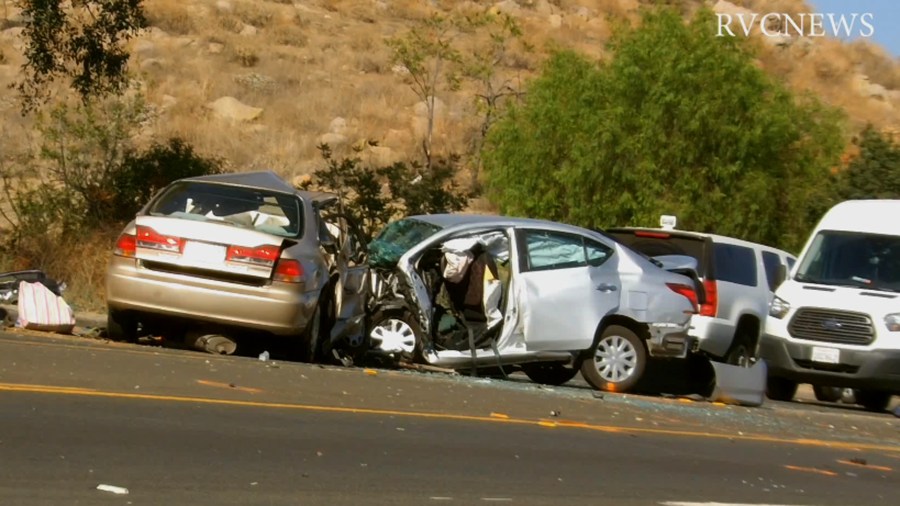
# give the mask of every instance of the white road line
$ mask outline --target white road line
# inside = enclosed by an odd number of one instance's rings
[[[512,498],[498,497],[482,497],[481,499],[482,501],[491,502],[512,502],[513,500]]]
[[[430,500],[439,501],[452,501],[453,499],[452,497],[440,496],[433,496],[429,498]]]

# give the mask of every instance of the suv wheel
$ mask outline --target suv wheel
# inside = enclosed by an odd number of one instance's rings
[[[596,389],[618,392],[627,392],[634,388],[643,375],[647,362],[647,352],[643,341],[631,330],[625,327],[617,325],[611,325],[604,329],[599,341],[591,348],[589,357],[582,362],[581,372],[585,379]]]
[[[753,365],[752,363],[753,357],[752,348],[748,340],[742,337],[741,336],[734,344],[726,357],[726,363],[732,365],[743,367],[749,367]]]
[[[779,401],[791,401],[797,392],[798,386],[797,382],[783,378],[770,376],[767,380],[766,394],[771,399]]]

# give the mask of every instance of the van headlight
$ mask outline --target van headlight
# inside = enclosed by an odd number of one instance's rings
[[[769,306],[769,315],[773,317],[778,319],[782,319],[786,315],[790,309],[790,304],[782,298],[775,296]],[[900,319],[898,319],[898,323],[900,323]]]
[[[885,316],[884,320],[887,327],[889,331],[895,332],[900,331],[900,313],[895,313],[893,314],[889,314]]]

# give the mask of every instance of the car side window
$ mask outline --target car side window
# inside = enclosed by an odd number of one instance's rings
[[[754,250],[748,247],[729,244],[715,243],[715,256],[716,280],[723,281],[749,286],[757,286],[757,267]]]
[[[582,237],[552,232],[531,230],[524,232],[527,260],[527,270],[532,271],[578,267],[588,265]]]
[[[612,255],[613,249],[601,243],[585,239],[585,249],[587,260],[587,264],[593,267],[599,266],[606,262]]]
[[[776,282],[779,265],[781,264],[780,256],[775,253],[767,251],[763,251],[762,254],[763,263],[765,270],[767,284],[770,291],[774,291],[776,287]]]

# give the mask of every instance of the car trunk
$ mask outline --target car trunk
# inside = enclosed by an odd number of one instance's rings
[[[167,217],[139,216],[136,220],[136,257],[147,268],[209,278],[258,284],[271,278],[273,269],[280,256],[284,239],[272,235],[227,224]]]

